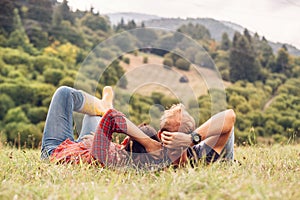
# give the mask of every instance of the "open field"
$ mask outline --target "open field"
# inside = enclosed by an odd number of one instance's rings
[[[83,164],[78,166],[66,165],[57,165],[39,161],[39,150],[19,150],[6,147],[0,147],[0,174],[1,180],[0,199],[300,199],[300,145],[288,145],[284,146],[276,145],[277,146],[259,147],[240,147],[236,148],[236,158],[241,164],[216,163],[209,166],[200,166],[196,168],[189,167],[175,171],[171,170],[158,172],[150,172],[120,169],[116,170],[99,168]]]
[[[136,56],[132,54],[127,54],[123,56],[130,59],[130,63],[128,64],[121,62],[120,64],[126,72],[126,76],[128,83],[126,91],[131,94],[135,92],[148,96],[153,92],[160,92],[165,94],[166,96],[179,97],[183,98],[183,102],[188,102],[189,99],[193,94],[196,98],[207,93],[208,88],[214,88],[225,89],[230,83],[221,80],[218,76],[217,72],[206,68],[200,67],[195,67],[191,66],[189,71],[184,71],[173,67],[169,69],[164,68],[163,63],[163,57],[151,54],[140,53]],[[182,76],[188,77],[189,81],[188,83],[180,83],[179,80]],[[143,58],[148,57],[148,63],[143,63]]]

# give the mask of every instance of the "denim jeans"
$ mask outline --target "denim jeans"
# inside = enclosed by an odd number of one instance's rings
[[[81,131],[77,140],[75,141],[73,130],[73,111],[78,112],[80,111],[83,105],[84,101],[84,96],[80,91],[69,87],[63,86],[58,88],[54,94],[51,101],[48,112],[44,129],[42,142],[41,155],[42,159],[48,158],[48,156],[52,154],[53,150],[64,141],[67,139],[69,139],[76,142],[80,141],[83,136],[91,133],[96,131],[97,126],[101,120],[101,116],[93,116],[85,115],[83,119]]]

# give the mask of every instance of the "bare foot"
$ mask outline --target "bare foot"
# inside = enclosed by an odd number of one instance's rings
[[[99,108],[105,112],[110,109],[113,108],[113,100],[114,96],[112,87],[110,86],[105,86],[103,89],[101,102],[100,106],[101,107]]]

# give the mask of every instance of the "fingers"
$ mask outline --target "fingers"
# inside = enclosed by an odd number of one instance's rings
[[[161,134],[161,139],[163,143],[163,147],[164,146],[168,148],[172,148],[173,146],[174,133],[169,132],[165,131]]]
[[[89,139],[93,139],[95,137],[92,135],[86,135],[81,138],[83,140]]]

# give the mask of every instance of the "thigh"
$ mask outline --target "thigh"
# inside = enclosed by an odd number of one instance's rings
[[[72,141],[74,141],[73,126],[73,111],[78,110],[82,105],[83,101],[83,97],[81,93],[77,90],[72,88],[63,86],[56,90],[56,91],[52,98],[49,108],[44,129],[42,143],[42,154],[50,155],[55,148],[64,141],[69,138]]]

